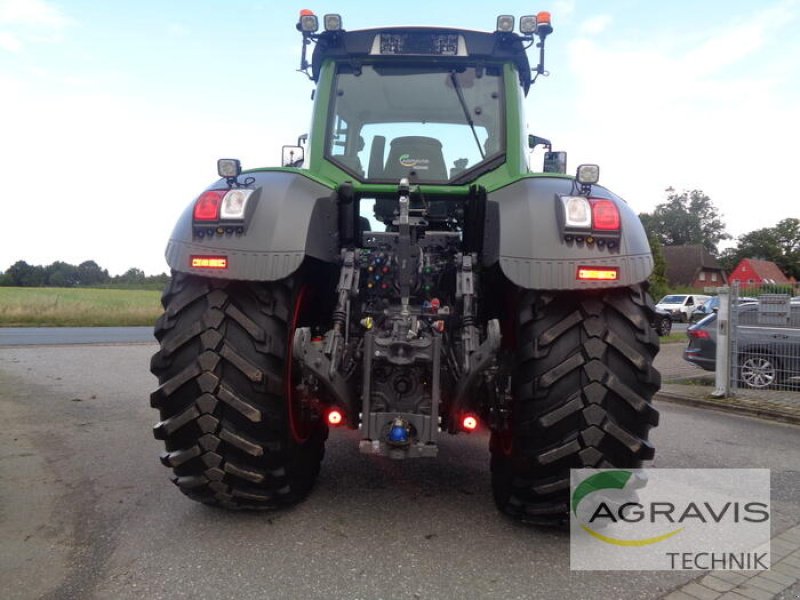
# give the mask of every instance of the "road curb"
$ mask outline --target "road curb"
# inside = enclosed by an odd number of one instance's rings
[[[655,399],[673,403],[754,417],[796,425],[800,425],[800,413],[780,410],[770,407],[747,405],[733,398],[720,399],[708,398],[700,398],[662,391],[655,394]]]

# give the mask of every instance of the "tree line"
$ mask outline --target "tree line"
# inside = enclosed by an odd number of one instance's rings
[[[107,269],[102,268],[93,260],[85,261],[76,266],[62,261],[56,261],[47,266],[31,265],[20,259],[0,275],[0,286],[29,287],[112,287],[154,289],[162,289],[170,279],[166,273],[149,277],[139,268],[131,268],[121,275],[111,276]]]
[[[720,252],[718,248],[721,242],[733,238],[727,232],[721,214],[707,194],[700,190],[678,192],[668,187],[666,201],[656,206],[652,213],[641,213],[639,216],[647,233],[654,256],[655,268],[651,281],[652,294],[658,297],[667,291],[666,269],[661,248],[665,246],[692,244],[701,244],[718,259],[722,267],[730,273],[743,258],[754,258],[772,261],[788,276],[800,280],[800,218],[784,218],[774,226],[754,230],[738,237],[735,245]],[[39,287],[131,287],[157,289],[163,288],[169,280],[167,273],[147,277],[141,269],[130,268],[124,274],[113,277],[93,260],[86,261],[76,266],[59,261],[46,266],[30,265],[21,259],[0,275],[0,286]]]
[[[772,261],[788,276],[800,280],[800,218],[784,218],[774,226],[758,229],[739,236],[734,245],[720,252],[718,248],[722,241],[733,239],[726,229],[720,212],[709,197],[701,190],[696,190],[677,192],[671,187],[666,190],[667,196],[666,201],[656,206],[652,213],[641,213],[639,216],[647,233],[654,256],[655,268],[651,281],[652,294],[658,297],[667,291],[667,285],[662,246],[701,244],[717,259],[724,270],[731,272],[743,258],[752,258]]]

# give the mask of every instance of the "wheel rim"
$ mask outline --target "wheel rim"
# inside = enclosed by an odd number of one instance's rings
[[[752,388],[762,388],[767,387],[773,383],[776,375],[774,363],[768,358],[763,356],[751,356],[746,358],[741,367],[741,380],[748,386]]]
[[[296,375],[293,368],[293,339],[300,316],[306,304],[307,296],[307,286],[303,286],[299,291],[295,301],[288,333],[285,373],[284,380],[290,430],[295,443],[304,443],[311,435],[311,425],[307,413],[303,409],[302,402],[296,391],[297,383],[294,379]]]

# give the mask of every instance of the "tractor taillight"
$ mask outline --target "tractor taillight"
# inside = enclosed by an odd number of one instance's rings
[[[217,221],[219,218],[222,200],[226,193],[226,190],[211,190],[203,193],[196,201],[193,212],[194,221]]]
[[[577,280],[588,281],[614,281],[618,279],[618,267],[589,267],[584,266],[578,267],[577,276]]]
[[[612,200],[602,199],[590,199],[592,213],[593,229],[601,231],[618,231],[620,228],[620,216],[619,211],[616,205]]]

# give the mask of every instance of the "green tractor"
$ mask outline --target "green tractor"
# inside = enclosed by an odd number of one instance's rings
[[[547,139],[524,135],[523,98],[544,68],[545,40],[552,31],[549,13],[521,17],[518,34],[511,16],[499,16],[495,32],[413,27],[344,31],[340,15],[324,15],[322,32],[316,15],[304,10],[297,25],[302,37],[301,69],[315,84],[311,132],[283,150],[283,167],[244,170],[234,158],[217,161],[220,178],[187,207],[170,238],[165,255],[174,275],[163,296],[164,313],[154,330],[161,347],[150,363],[160,385],[150,398],[161,417],[153,433],[167,446],[161,462],[174,471],[174,483],[192,499],[229,508],[270,509],[295,504],[309,493],[319,472],[330,428],[346,427],[359,431],[359,451],[392,459],[435,458],[442,436],[488,429],[494,499],[502,511],[530,523],[560,520],[566,516],[570,468],[635,467],[654,455],[647,433],[659,420],[651,401],[661,382],[653,363],[660,342],[651,325],[655,311],[645,283],[654,266],[647,238],[634,210],[598,182],[599,166],[583,164],[567,176],[565,152],[553,152]],[[528,167],[527,151],[538,144],[547,146],[542,173]],[[525,51],[536,43],[539,64],[532,70]]]

